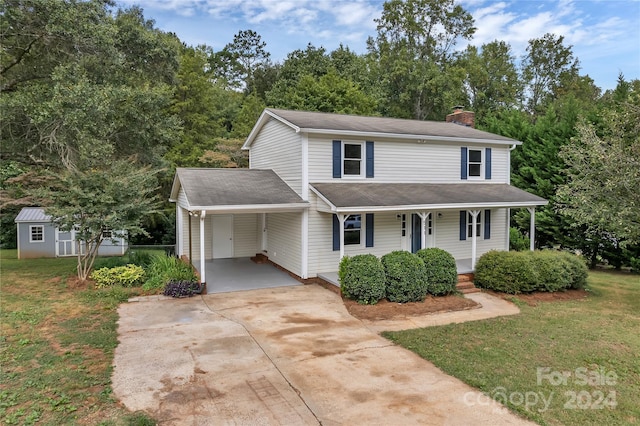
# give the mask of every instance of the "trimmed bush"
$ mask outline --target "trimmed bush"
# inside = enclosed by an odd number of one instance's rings
[[[535,289],[539,291],[553,292],[567,289],[571,286],[572,280],[572,273],[569,263],[561,256],[559,252],[546,250],[542,251],[528,252],[526,254],[530,257],[534,268],[538,277],[538,282]]]
[[[576,289],[583,289],[587,286],[588,269],[584,260],[578,256],[569,252],[561,251],[562,252],[557,252],[559,257],[564,261],[570,274],[570,283],[569,288]]]
[[[345,256],[340,263],[339,272],[339,279],[341,291],[344,296],[361,304],[375,304],[381,299],[385,297],[385,276],[384,269],[380,260],[375,256],[371,254],[364,254],[351,257]]]
[[[538,285],[538,278],[533,266],[531,256],[523,252],[509,252],[492,250],[481,256],[476,265],[474,276],[474,282],[477,287],[512,294],[535,291]]]
[[[427,284],[427,292],[435,296],[445,295],[455,292],[457,281],[457,269],[455,259],[450,253],[442,249],[436,248],[428,248],[417,251],[416,255],[422,259],[425,265],[424,272],[424,278]]]
[[[389,301],[401,303],[424,300],[427,293],[427,284],[424,278],[424,263],[422,259],[415,255],[406,251],[395,251],[382,256],[381,261],[383,265],[386,277],[386,296]]]
[[[131,287],[139,285],[144,282],[145,272],[143,268],[137,265],[130,264],[128,265],[111,268],[103,268],[95,270],[91,273],[90,278],[94,280],[96,284],[96,288],[103,288],[115,285],[121,285],[125,287]]]

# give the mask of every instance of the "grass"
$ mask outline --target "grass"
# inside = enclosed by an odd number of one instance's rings
[[[117,342],[116,324],[118,304],[139,292],[139,289],[124,289],[119,287],[97,290],[77,286],[67,277],[74,277],[76,258],[38,259],[17,260],[15,250],[0,250],[0,309],[0,423],[27,425],[33,424],[150,425],[156,423],[142,413],[130,413],[114,400],[110,385],[113,355]]]
[[[522,416],[540,424],[557,425],[573,424],[588,425],[627,425],[640,424],[640,276],[623,273],[605,272],[590,272],[589,277],[590,296],[585,300],[544,302],[534,306],[519,304],[521,315],[438,327],[383,333],[385,337],[429,360],[445,372],[458,378],[488,395]],[[472,398],[464,402],[486,404],[491,400]]]

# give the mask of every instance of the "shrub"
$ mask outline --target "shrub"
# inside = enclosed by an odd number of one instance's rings
[[[121,285],[125,287],[131,287],[139,285],[144,282],[145,272],[143,268],[136,265],[131,264],[124,266],[120,266],[112,268],[102,268],[93,271],[90,276],[95,282],[97,288],[102,288],[117,285]]]
[[[386,277],[386,294],[389,301],[401,303],[415,301],[422,301],[427,293],[427,285],[424,279],[424,263],[420,257],[406,251],[395,251],[384,255],[381,259]]]
[[[515,228],[509,228],[509,246],[510,250],[515,251],[525,251],[529,250],[530,246],[530,239],[523,234],[519,229]]]
[[[524,292],[533,292],[537,287],[538,279],[532,264],[531,257],[523,252],[509,252],[492,250],[486,253],[478,259],[474,275],[474,282],[477,287],[513,294]]]
[[[532,263],[538,277],[538,282],[535,290],[542,291],[553,292],[566,289],[571,286],[572,278],[571,270],[569,265],[558,252],[547,250],[542,251],[526,252],[531,259]]]
[[[169,281],[165,286],[163,292],[164,295],[178,298],[181,297],[190,297],[196,294],[199,294],[201,290],[200,286],[197,282],[191,281]]]
[[[585,288],[587,284],[588,270],[587,266],[584,260],[575,254],[564,252],[557,252],[559,257],[565,262],[570,275],[570,283],[569,287],[573,289],[581,289]]]
[[[640,274],[640,258],[638,258],[632,257],[630,260],[631,270],[632,272]]]
[[[148,278],[142,287],[146,291],[150,291],[163,289],[168,282],[172,281],[197,281],[196,275],[192,267],[188,264],[175,257],[169,256],[165,254],[154,255],[147,271]]]
[[[455,292],[457,281],[457,269],[454,257],[446,251],[438,248],[428,248],[417,251],[416,255],[422,259],[425,265],[424,272],[424,278],[427,284],[427,293],[437,296],[448,294]]]
[[[355,300],[361,304],[375,304],[381,299],[385,297],[385,273],[381,261],[375,256],[371,254],[365,254],[352,257],[346,256],[341,260],[339,270],[339,280],[342,293],[347,298]]]

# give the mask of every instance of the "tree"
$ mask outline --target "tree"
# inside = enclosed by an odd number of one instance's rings
[[[579,67],[579,60],[573,56],[571,46],[564,46],[564,37],[548,33],[541,38],[529,40],[529,44],[522,62],[522,73],[526,86],[528,99],[527,104],[530,112],[536,113],[544,103],[557,98],[557,90],[563,80],[569,80],[578,75]]]
[[[234,88],[243,88],[247,94],[255,92],[255,75],[256,69],[269,62],[270,53],[265,50],[266,44],[258,33],[252,30],[242,30],[235,35],[233,41],[225,46],[221,51],[211,55],[211,61],[212,67],[219,75],[223,76],[227,83]]]
[[[455,5],[453,0],[392,0],[384,3],[382,15],[377,21],[377,38],[368,40],[368,52],[375,57],[384,72],[380,73],[383,96],[383,115],[412,118],[422,120],[430,118],[441,120],[456,100],[465,96],[462,90],[463,70],[451,65],[450,51],[460,37],[469,39],[475,31],[472,16],[459,5]]]
[[[583,121],[577,127],[578,133],[572,144],[563,147],[560,154],[568,166],[566,173],[568,177],[566,184],[560,186],[558,193],[560,212],[572,220],[576,226],[584,227],[591,238],[608,239],[623,244],[640,244],[640,154],[640,105],[626,102],[623,110],[610,111],[607,115],[607,130],[599,135],[595,126]]]
[[[157,185],[156,176],[159,171],[146,167],[141,167],[132,160],[119,160],[100,167],[74,171],[66,170],[51,174],[50,186],[43,188],[36,192],[45,208],[45,212],[52,216],[52,222],[62,231],[76,230],[78,258],[77,271],[79,280],[83,282],[88,278],[100,245],[111,232],[112,238],[131,237],[146,231],[141,226],[144,217],[155,212],[158,206]]]
[[[475,112],[477,125],[481,125],[485,117],[490,113],[494,113],[498,111],[517,107],[520,103],[522,87],[515,63],[515,59],[511,52],[510,46],[505,42],[497,40],[483,45],[480,50],[474,46],[469,46],[459,59],[461,65],[466,71],[465,86],[469,99],[470,109]]]

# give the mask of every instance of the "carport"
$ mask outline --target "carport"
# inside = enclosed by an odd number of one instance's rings
[[[294,279],[271,264],[255,264],[250,258],[268,253],[270,260],[301,276],[305,275],[288,266],[286,262],[302,253],[291,241],[297,241],[303,225],[302,216],[310,206],[272,170],[244,169],[178,168],[176,173],[172,189],[170,201],[176,203],[176,252],[178,256],[188,258],[200,274],[201,282],[207,284],[207,292],[212,293],[270,287],[293,284]],[[268,238],[268,224],[269,219],[270,226],[284,231]]]
[[[270,288],[285,286],[301,285],[301,282],[295,279],[288,274],[269,263],[257,263],[248,258],[230,258],[226,259],[211,259],[205,261],[205,275],[208,276],[206,290],[207,294]],[[195,267],[202,276],[199,264],[198,262]]]

